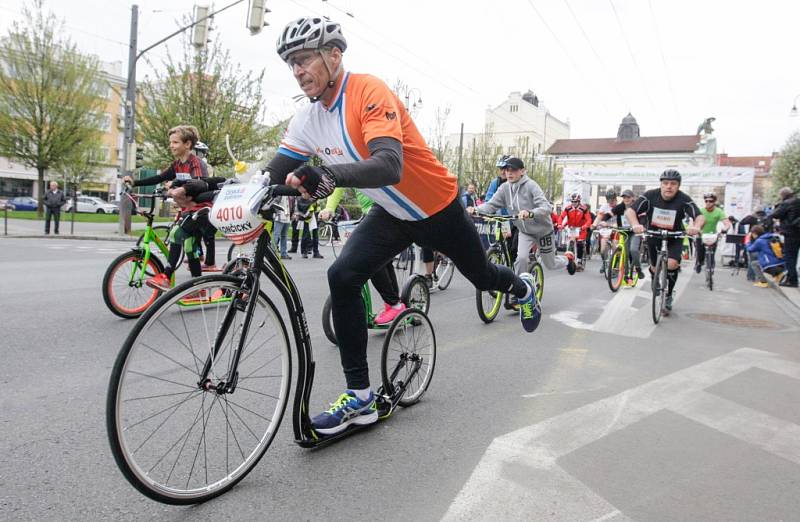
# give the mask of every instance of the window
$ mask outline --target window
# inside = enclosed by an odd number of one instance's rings
[[[510,112],[518,112],[519,108],[519,105],[517,104],[511,104],[509,107]]]
[[[100,125],[100,130],[107,132],[111,130],[111,126],[112,118],[111,114],[106,113],[102,115],[102,117]]]

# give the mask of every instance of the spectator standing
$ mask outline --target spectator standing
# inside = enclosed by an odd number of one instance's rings
[[[273,249],[280,253],[280,259],[289,260],[291,259],[287,252],[287,232],[291,224],[291,220],[289,212],[289,197],[283,196],[276,201],[277,205],[287,210],[276,210],[273,215],[273,220],[272,243]]]
[[[473,207],[477,206],[477,198],[478,200],[475,184],[473,183],[469,183],[465,192],[461,198],[463,204],[465,208]]]
[[[58,187],[58,183],[54,181],[50,181],[50,189],[46,192],[44,197],[45,215],[45,235],[49,234],[51,218],[54,220],[54,232],[57,236],[59,233],[60,215],[61,207],[67,202],[64,193]]]
[[[780,204],[769,217],[769,222],[776,219],[780,221],[780,230],[784,237],[784,256],[787,272],[787,277],[779,286],[798,288],[798,276],[797,272],[798,254],[800,247],[800,202],[791,188],[784,187],[779,190]]]

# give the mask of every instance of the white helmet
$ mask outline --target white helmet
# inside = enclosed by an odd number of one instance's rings
[[[304,49],[312,49],[316,50],[325,47],[336,46],[342,51],[346,51],[347,43],[342,33],[340,24],[317,17],[304,17],[293,21],[284,28],[277,42],[276,47],[277,52],[283,61],[287,61],[289,55],[296,51]]]

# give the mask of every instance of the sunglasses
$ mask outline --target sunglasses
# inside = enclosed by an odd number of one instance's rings
[[[717,201],[713,199],[706,199],[703,201],[707,202],[711,202],[713,203]]]

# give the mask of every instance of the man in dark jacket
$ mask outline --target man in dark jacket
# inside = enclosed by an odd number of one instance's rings
[[[49,234],[51,218],[54,220],[54,231],[57,236],[59,234],[60,212],[62,206],[67,202],[64,193],[58,187],[58,183],[54,181],[50,181],[50,189],[45,194],[43,203],[45,207],[45,234]]]
[[[800,250],[800,202],[791,188],[784,187],[779,190],[779,195],[781,202],[769,218],[771,220],[780,220],[780,229],[784,237],[784,258],[786,263],[787,273],[787,277],[779,286],[798,288],[798,282],[797,266],[798,258],[798,250]]]

